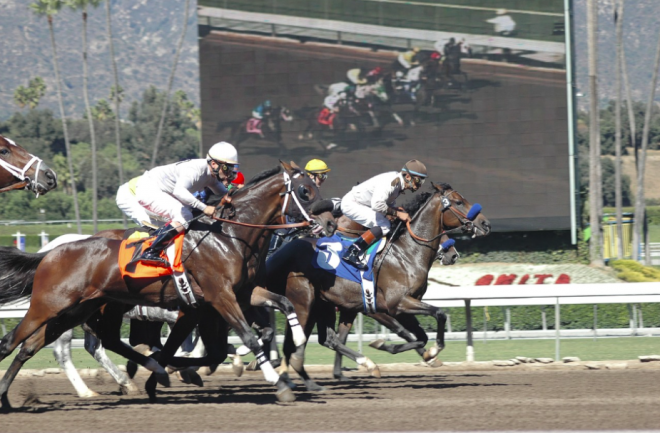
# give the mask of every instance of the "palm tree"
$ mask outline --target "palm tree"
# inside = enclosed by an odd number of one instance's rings
[[[633,260],[639,260],[639,254],[637,246],[641,244],[642,225],[646,228],[645,223],[644,177],[647,147],[648,147],[649,132],[654,99],[658,76],[658,69],[660,65],[660,38],[659,36],[657,45],[655,63],[652,78],[650,91],[648,97],[645,115],[640,152],[637,167],[637,192],[635,196],[635,220],[633,228]],[[648,231],[645,234],[645,250],[646,264],[650,265],[651,260],[650,255],[650,248],[648,236]]]
[[[186,0],[184,8],[184,20],[181,35],[178,44],[169,78],[166,92],[164,98],[163,107],[159,123],[152,156],[151,164],[151,168],[155,167],[157,155],[163,128],[168,108],[169,98],[180,54],[187,30],[190,0]]]
[[[74,177],[74,173],[71,149],[65,115],[62,95],[61,80],[58,61],[55,38],[53,28],[53,17],[62,7],[62,0],[37,0],[29,6],[37,16],[46,16],[48,21],[53,59],[53,64],[56,77],[57,93],[60,112],[67,156],[67,163],[69,171],[71,186],[74,202],[74,207],[78,233],[82,234],[79,205],[76,187]]]
[[[615,120],[615,194],[616,218],[617,258],[622,259],[624,254],[623,249],[622,208],[622,187],[621,182],[622,174],[621,145],[621,70],[622,60],[621,56],[622,38],[623,8],[623,0],[617,0],[615,4],[614,18],[616,27],[615,89],[616,93]]]
[[[590,168],[589,195],[591,236],[590,245],[590,259],[592,265],[603,266],[603,261],[601,251],[601,219],[602,197],[600,151],[600,138],[597,79],[597,0],[587,0],[587,7],[589,70],[590,106],[589,138],[590,142]]]
[[[66,0],[66,4],[73,10],[81,10],[83,23],[82,30],[82,46],[83,68],[83,93],[90,132],[91,144],[92,176],[92,206],[93,230],[95,234],[98,230],[98,187],[97,150],[93,116],[88,93],[88,74],[87,41],[87,6],[97,7],[102,0]]]
[[[114,97],[113,99],[115,104],[115,134],[117,153],[117,159],[119,178],[119,184],[123,186],[124,178],[120,130],[120,87],[118,81],[118,74],[113,41],[112,36],[110,0],[106,0],[105,4],[106,8],[107,35],[112,66],[113,68],[114,92],[111,92]],[[122,215],[124,228],[128,228],[128,225],[126,216],[122,211]]]

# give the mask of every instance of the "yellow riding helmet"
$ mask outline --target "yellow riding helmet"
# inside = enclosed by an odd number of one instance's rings
[[[305,169],[308,173],[318,174],[321,173],[327,173],[331,170],[323,160],[317,159],[312,159],[306,164]]]

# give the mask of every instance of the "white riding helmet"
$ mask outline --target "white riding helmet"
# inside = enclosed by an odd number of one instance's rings
[[[221,142],[214,144],[209,150],[207,155],[207,159],[211,159],[217,162],[224,162],[230,164],[238,164],[238,156],[236,148],[231,144],[222,140]]]

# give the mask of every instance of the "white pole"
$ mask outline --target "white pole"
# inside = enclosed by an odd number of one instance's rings
[[[363,317],[362,313],[358,313],[358,319],[357,323],[358,327],[358,352],[362,354],[363,338]]]
[[[46,246],[49,242],[49,234],[42,230],[40,234],[41,240],[41,246],[42,248]]]
[[[559,299],[557,296],[556,300],[555,311],[555,324],[556,334],[555,355],[555,361],[558,361],[560,358],[560,308]]]
[[[466,325],[467,348],[466,349],[466,358],[467,362],[474,362],[473,332],[472,324],[471,303],[471,299],[465,299]]]

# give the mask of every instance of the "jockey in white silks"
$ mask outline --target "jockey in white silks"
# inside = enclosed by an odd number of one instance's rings
[[[171,223],[158,230],[154,243],[136,260],[170,266],[160,257],[160,253],[177,234],[188,228],[189,222],[192,218],[192,209],[196,208],[209,216],[213,215],[215,208],[207,205],[194,196],[193,192],[200,191],[207,187],[215,194],[221,196],[227,194],[227,185],[235,178],[238,171],[238,155],[234,146],[226,142],[219,142],[212,146],[206,158],[194,159],[157,167],[145,172],[137,183],[136,194],[139,204],[148,211]]]
[[[400,172],[394,171],[381,174],[361,183],[354,187],[342,198],[341,209],[344,215],[369,229],[348,248],[343,259],[359,268],[365,268],[361,258],[369,247],[390,231],[391,225],[386,216],[393,216],[405,222],[410,220],[410,216],[401,208],[396,208],[395,201],[398,196],[406,190],[417,191],[425,181],[427,174],[425,165],[417,160],[410,160],[404,166]]]
[[[141,176],[138,176],[121,185],[117,190],[116,199],[116,203],[120,210],[130,219],[140,226],[146,227],[157,228],[164,225],[165,221],[156,219],[153,214],[149,214],[144,207],[139,204],[136,194],[137,184]]]

